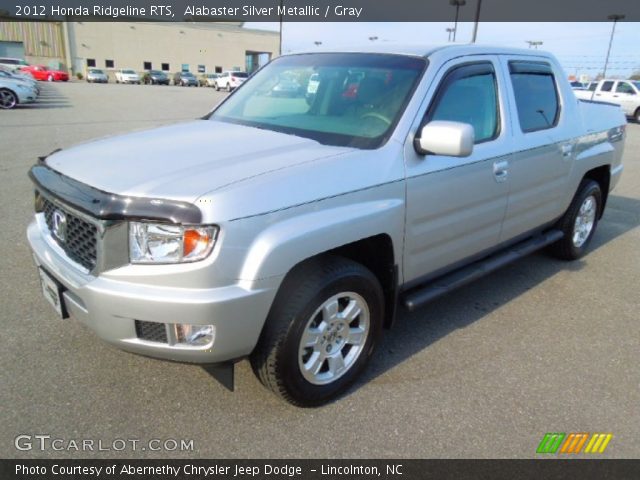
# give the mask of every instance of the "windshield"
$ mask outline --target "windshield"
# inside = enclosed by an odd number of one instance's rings
[[[150,71],[150,74],[153,75],[160,76],[164,76],[164,73],[160,71],[152,71],[154,70]]]
[[[93,74],[103,74],[102,70],[96,69],[91,69],[89,72]]]
[[[123,70],[122,72],[125,74],[134,74],[136,73],[132,70]]]
[[[190,72],[182,72],[182,76],[187,77],[193,77],[194,75]]]
[[[385,142],[399,118],[426,65],[426,59],[396,55],[345,53],[328,53],[285,56],[278,58],[259,71],[211,114],[210,119],[246,125],[310,138],[326,145],[349,146],[360,148],[377,148]],[[293,81],[299,83],[299,88],[282,91],[282,81]]]

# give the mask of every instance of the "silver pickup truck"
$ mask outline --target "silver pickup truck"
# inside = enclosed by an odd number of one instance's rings
[[[35,187],[35,219],[27,230],[44,293],[62,318],[71,315],[87,325],[101,338],[125,350],[154,357],[214,366],[211,371],[232,384],[234,362],[247,356],[261,382],[285,400],[300,406],[319,406],[340,394],[357,378],[369,360],[384,328],[392,325],[397,306],[412,309],[544,246],[567,261],[584,256],[612,189],[620,179],[626,120],[619,107],[577,100],[555,57],[540,51],[451,45],[442,47],[398,47],[285,55],[265,66],[202,119],[88,143],[44,156],[29,172]],[[295,78],[300,87],[283,95],[275,89],[283,78]]]

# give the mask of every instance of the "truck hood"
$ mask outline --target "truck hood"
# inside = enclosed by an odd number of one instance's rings
[[[344,153],[352,149],[324,146],[312,140],[265,130],[217,121],[198,120],[190,122],[108,138],[76,146],[53,154],[47,158],[46,164],[60,173],[103,191],[131,196],[162,198],[192,202],[202,195],[241,181],[304,163]]]

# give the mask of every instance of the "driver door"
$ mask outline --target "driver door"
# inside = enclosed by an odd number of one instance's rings
[[[416,131],[431,120],[448,120],[471,124],[474,128],[475,138],[474,150],[469,157],[454,157],[429,154],[420,156],[413,147],[413,136],[406,142],[405,149],[407,199],[405,235],[404,268],[405,282],[410,285],[444,272],[497,245],[506,211],[509,188],[509,137],[511,133],[507,115],[503,79],[497,57],[491,56],[466,56],[445,64],[438,73],[426,96],[431,101],[424,107],[424,114],[416,120]]]

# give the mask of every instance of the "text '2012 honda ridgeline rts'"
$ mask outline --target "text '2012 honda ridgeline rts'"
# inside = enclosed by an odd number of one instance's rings
[[[51,154],[30,170],[36,193],[36,217],[27,231],[45,294],[62,317],[71,315],[88,325],[99,337],[127,351],[167,359],[218,366],[218,373],[232,374],[233,362],[246,356],[263,384],[287,401],[302,406],[321,405],[341,393],[365,367],[384,328],[392,323],[397,303],[411,310],[452,289],[546,245],[564,260],[583,256],[603,213],[609,192],[619,181],[626,120],[619,107],[576,99],[555,57],[538,51],[458,45],[434,48],[401,48],[285,55],[262,68],[203,119],[93,142]],[[278,86],[286,80],[287,94]]]

